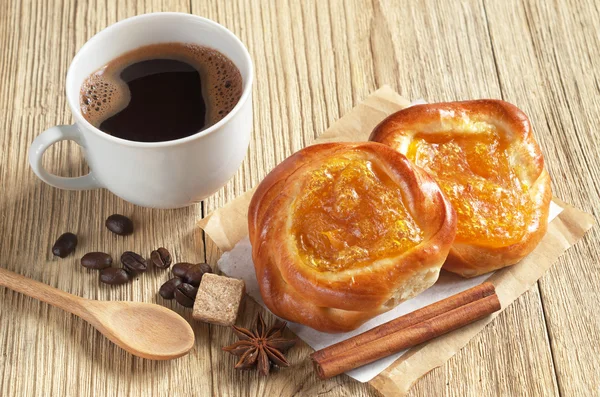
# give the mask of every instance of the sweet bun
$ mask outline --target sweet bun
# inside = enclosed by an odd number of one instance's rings
[[[550,177],[544,167],[544,159],[531,131],[530,123],[526,115],[514,105],[498,100],[475,100],[471,101],[418,105],[400,111],[388,117],[376,127],[371,136],[371,140],[385,144],[397,150],[432,175],[452,203],[458,218],[457,236],[443,269],[467,277],[472,277],[514,264],[531,252],[546,233],[549,208],[552,195]]]
[[[435,282],[454,239],[456,228],[456,217],[453,208],[430,176],[393,149],[377,143],[332,143],[310,146],[292,155],[276,167],[259,185],[250,203],[248,220],[253,259],[261,294],[267,307],[278,316],[326,332],[343,332],[353,330],[366,321],[425,290]]]

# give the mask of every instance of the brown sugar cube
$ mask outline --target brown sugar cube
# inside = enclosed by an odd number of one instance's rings
[[[195,301],[193,309],[193,318],[201,321],[219,325],[229,326],[234,324],[237,317],[240,305],[245,289],[244,281],[214,274],[206,273],[202,278]]]

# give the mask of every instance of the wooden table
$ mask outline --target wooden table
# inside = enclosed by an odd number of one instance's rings
[[[600,117],[600,11],[596,0],[570,0],[356,1],[97,0],[93,1],[0,0],[0,265],[72,293],[89,298],[157,302],[169,306],[190,320],[190,312],[155,296],[167,273],[149,273],[128,285],[115,288],[100,286],[95,273],[82,269],[77,262],[86,251],[103,250],[118,256],[124,249],[145,252],[162,245],[170,248],[177,260],[216,262],[220,254],[195,225],[198,219],[258,183],[273,166],[308,143],[373,90],[386,83],[406,97],[440,101],[491,97],[513,102],[529,114],[546,158],[555,195],[597,216],[600,206],[600,170],[598,121]],[[156,11],[180,11],[205,16],[225,25],[246,43],[256,64],[254,133],[247,159],[232,182],[200,205],[178,210],[153,210],[132,206],[106,191],[71,192],[54,189],[35,178],[27,163],[27,148],[35,136],[48,127],[72,122],[64,93],[66,71],[75,52],[96,32],[125,17]],[[115,347],[90,326],[68,314],[5,289],[0,289],[0,396],[193,395],[295,395],[364,396],[377,394],[372,387],[343,376],[320,382],[305,359],[311,350],[304,345],[290,352],[293,367],[265,379],[252,372],[235,372],[232,359],[219,349],[235,339],[229,329],[193,323],[198,343],[190,356],[171,362],[151,362],[136,358]],[[410,392],[412,396],[521,395],[591,396],[600,394],[600,277],[598,228],[594,228],[580,244],[568,251],[548,273],[449,362],[421,379]],[[67,177],[88,172],[76,146],[62,142],[49,151],[44,162],[50,169]],[[132,216],[138,231],[127,239],[111,235],[103,226],[104,219],[114,212]],[[76,232],[81,238],[76,254],[62,260],[53,258],[49,248],[64,231]],[[245,302],[239,324],[250,325],[257,309],[253,302]]]

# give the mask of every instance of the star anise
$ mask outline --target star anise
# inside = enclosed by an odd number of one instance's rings
[[[284,355],[290,348],[296,344],[297,339],[287,339],[283,338],[283,331],[288,323],[279,321],[267,330],[264,320],[259,312],[256,321],[256,326],[254,330],[250,330],[240,327],[232,326],[234,333],[238,336],[239,341],[229,346],[222,348],[223,350],[240,357],[234,368],[239,369],[250,369],[256,367],[261,374],[265,376],[269,374],[271,366],[288,367],[289,363],[286,359]]]

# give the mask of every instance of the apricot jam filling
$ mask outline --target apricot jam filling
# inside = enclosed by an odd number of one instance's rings
[[[401,190],[390,178],[384,170],[373,162],[350,153],[333,158],[312,172],[307,179],[293,205],[292,232],[300,255],[306,264],[320,271],[339,271],[363,266],[375,260],[400,254],[420,243],[423,239],[423,233],[404,205]]]
[[[528,186],[519,179],[510,164],[507,152],[507,143],[503,141],[496,131],[491,130],[486,133],[473,135],[454,133],[426,134],[417,134],[409,146],[407,157],[433,175],[436,180],[455,208],[458,218],[458,230],[455,242],[470,243],[482,243],[488,246],[505,246],[519,242],[525,233],[530,222],[533,206],[528,193]]]

